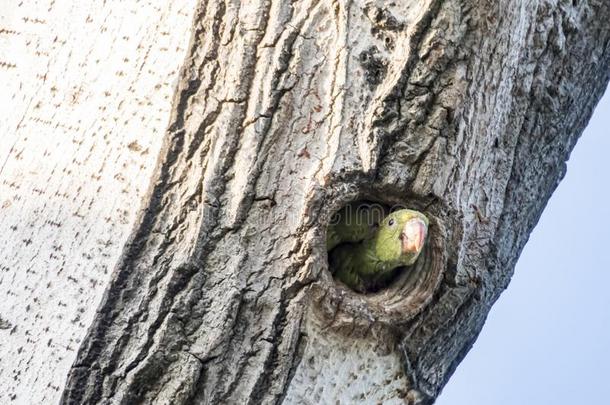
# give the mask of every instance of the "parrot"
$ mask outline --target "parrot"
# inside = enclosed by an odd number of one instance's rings
[[[429,221],[425,215],[415,210],[402,209],[391,212],[379,205],[359,207],[348,205],[336,215],[335,220],[329,226],[327,232],[327,247],[330,268],[334,271],[335,277],[354,290],[360,292],[366,292],[385,284],[394,274],[396,268],[414,264],[424,247],[428,233]]]

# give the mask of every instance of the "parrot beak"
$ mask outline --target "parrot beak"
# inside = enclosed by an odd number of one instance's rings
[[[412,218],[406,222],[400,236],[402,254],[409,254],[418,255],[423,248],[427,234],[427,225],[421,218]]]

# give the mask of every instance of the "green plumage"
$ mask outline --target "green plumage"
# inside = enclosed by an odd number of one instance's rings
[[[353,203],[346,206],[334,215],[327,230],[327,250],[333,250],[338,244],[348,242],[359,242],[370,236],[389,212],[386,208],[378,204],[371,204],[363,203],[357,204]]]
[[[416,211],[404,209],[390,213],[378,204],[353,204],[345,207],[334,218],[327,230],[327,248],[329,252],[329,264],[337,278],[355,290],[364,292],[385,284],[393,275],[396,268],[411,265],[417,260],[426,238],[428,221],[424,215]]]

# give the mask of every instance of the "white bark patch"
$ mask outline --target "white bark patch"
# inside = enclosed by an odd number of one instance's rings
[[[404,404],[409,384],[403,372],[400,356],[394,350],[385,355],[377,350],[378,344],[372,339],[354,339],[330,332],[314,322],[309,322],[306,328],[307,341],[306,348],[284,399],[284,404],[350,404],[363,403]]]
[[[94,314],[145,194],[167,124],[178,72],[185,55],[195,1],[166,2],[153,0],[145,2],[122,1],[100,2],[64,2],[48,1],[4,2],[0,8],[0,103],[3,113],[0,118],[0,291],[0,359],[0,397],[18,403],[54,403],[59,399],[70,366]]]

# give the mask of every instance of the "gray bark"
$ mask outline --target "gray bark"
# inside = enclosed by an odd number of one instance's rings
[[[195,12],[193,35],[181,73],[168,131],[146,204],[68,377],[63,403],[346,403],[354,401],[423,404],[432,402],[475,339],[493,302],[508,284],[517,258],[546,202],[565,172],[565,162],[607,83],[610,63],[610,7],[604,1],[508,1],[487,2],[426,0],[384,4],[367,2],[200,2]],[[377,294],[359,295],[334,280],[327,268],[324,230],[332,213],[346,203],[363,198],[406,205],[424,211],[431,220],[429,247],[417,267]]]

